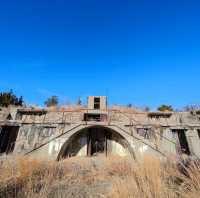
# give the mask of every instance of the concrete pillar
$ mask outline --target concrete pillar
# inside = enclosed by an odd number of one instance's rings
[[[94,97],[93,96],[89,96],[88,99],[88,109],[94,109]]]
[[[177,153],[176,148],[176,138],[173,134],[170,128],[167,128],[163,129],[163,137],[161,137],[161,149],[163,152],[167,152],[164,154],[175,154]]]
[[[191,154],[191,155],[195,155],[196,156],[199,158],[200,158],[200,139],[199,137],[196,129],[191,129],[187,131],[186,132],[186,136],[188,143]]]
[[[100,109],[105,110],[107,109],[107,97],[103,96],[101,96],[100,99]]]

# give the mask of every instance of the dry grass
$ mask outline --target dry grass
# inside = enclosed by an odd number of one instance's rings
[[[169,179],[172,177],[176,178],[177,174],[176,168],[175,170],[173,166],[167,166],[161,165],[161,162],[151,157],[146,157],[143,161],[138,164],[133,164],[128,174],[127,173],[125,177],[117,177],[119,178],[114,177],[113,184],[114,182],[113,193],[113,197],[140,197],[157,198],[164,197],[162,198],[169,197],[177,197],[176,191],[177,187],[172,180]]]
[[[36,159],[25,157],[15,157],[1,161],[0,166],[0,197],[31,197],[29,198],[38,197],[46,198],[49,197],[94,197],[125,198],[129,197],[142,198],[172,198],[174,197],[195,198],[199,197],[200,193],[200,165],[197,163],[191,163],[191,165],[187,167],[182,167],[182,173],[175,164],[168,163],[164,163],[155,158],[149,157],[145,157],[141,162],[136,162],[131,159],[115,157],[105,158],[73,158],[60,162],[55,162],[44,159]]]

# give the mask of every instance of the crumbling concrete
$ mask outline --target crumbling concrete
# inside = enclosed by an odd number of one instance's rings
[[[198,112],[143,112],[129,108],[108,108],[107,105],[106,97],[89,97],[88,102],[88,108],[75,107],[73,108],[39,109],[33,108],[13,108],[1,109],[0,114],[0,148],[4,143],[4,146],[0,153],[7,153],[12,152],[16,154],[25,154],[49,157],[54,160],[74,156],[112,155],[131,156],[135,158],[139,158],[145,154],[154,155],[161,157],[169,155],[180,155],[184,154],[200,158],[200,140],[198,131],[200,130],[200,116]],[[12,127],[16,127],[15,133],[17,137],[6,135],[13,138],[7,139],[7,148],[3,138],[7,137],[2,133],[14,133]],[[8,126],[12,126],[10,131]],[[6,132],[4,130],[7,125]]]

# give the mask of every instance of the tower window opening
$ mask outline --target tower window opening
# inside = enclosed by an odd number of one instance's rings
[[[100,109],[100,98],[99,97],[95,97],[94,100],[94,109]]]

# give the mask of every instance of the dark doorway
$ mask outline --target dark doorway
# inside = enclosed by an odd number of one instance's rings
[[[190,151],[187,139],[185,134],[185,130],[181,129],[177,129],[179,130],[173,130],[174,133],[177,133],[178,138],[179,148],[180,152],[185,154],[190,155]]]
[[[89,113],[85,113],[84,116],[84,121],[90,121],[103,122],[107,121],[107,114],[103,114]]]
[[[7,153],[7,154],[13,151],[14,149],[15,144],[17,137],[19,129],[19,127],[17,126],[2,126],[0,130],[0,153]]]
[[[197,133],[200,140],[200,129],[197,129]]]
[[[100,122],[101,120],[101,115],[99,114],[93,114],[85,113],[84,116],[84,121],[95,121]]]
[[[107,141],[106,134],[107,134],[105,130],[103,130],[100,128],[90,128],[88,132],[88,156],[92,156],[102,154],[104,153],[105,155],[107,152]]]

